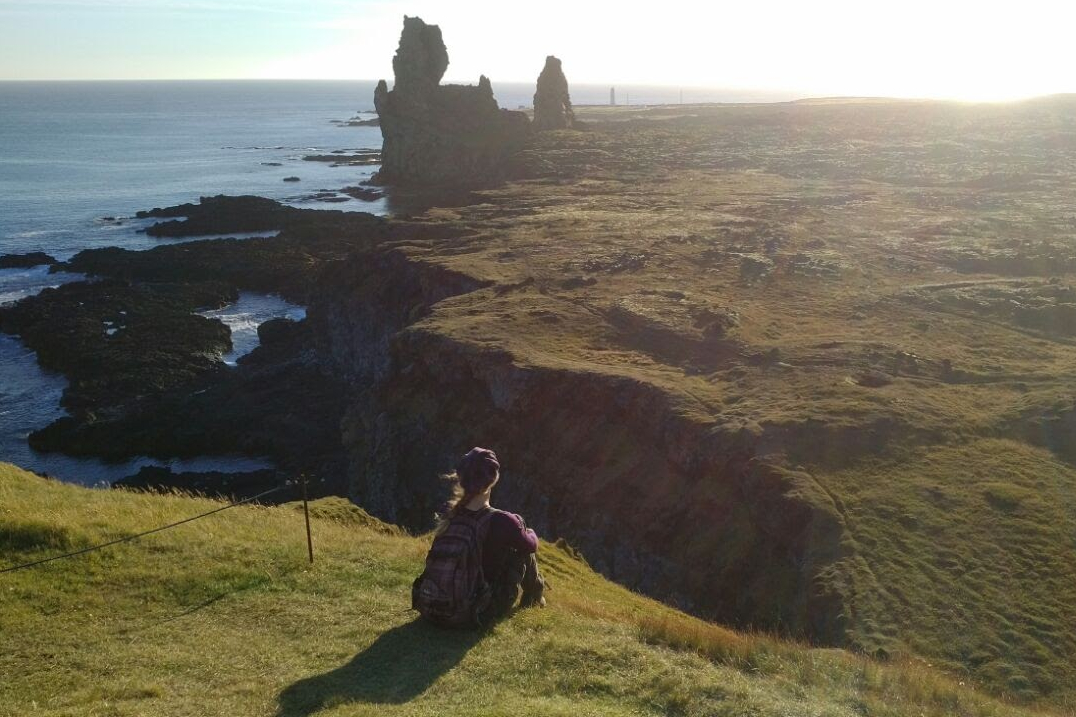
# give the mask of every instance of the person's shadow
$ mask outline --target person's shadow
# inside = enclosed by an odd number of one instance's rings
[[[278,697],[279,707],[277,717],[307,717],[327,707],[354,702],[382,704],[402,704],[420,695],[440,677],[460,662],[468,651],[482,639],[483,635],[480,631],[441,629],[417,619],[384,632],[368,647],[345,664],[327,673],[303,679],[287,687]]]

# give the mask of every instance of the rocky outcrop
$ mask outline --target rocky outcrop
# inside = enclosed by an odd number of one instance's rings
[[[395,84],[391,92],[383,79],[378,85],[374,97],[383,136],[382,163],[378,176],[379,182],[397,184],[479,184],[494,180],[501,175],[507,158],[521,148],[529,131],[529,122],[523,113],[500,110],[494,97],[489,79],[482,75],[478,85],[439,85],[449,62],[439,27],[425,24],[419,17],[405,17],[399,47],[393,61]]]
[[[167,219],[171,221],[157,222],[146,229],[147,235],[162,238],[174,238],[207,235],[223,235],[235,232],[247,233],[282,230],[296,224],[305,222],[309,214],[281,204],[271,199],[247,195],[243,196],[218,195],[210,197],[201,197],[198,204],[191,203],[137,212],[136,217],[140,219]]]
[[[217,356],[231,349],[230,331],[222,323],[192,313],[205,307],[217,308],[237,298],[236,290],[216,282],[139,284],[113,279],[65,284],[0,309],[0,331],[20,336],[24,344],[36,352],[38,363],[46,369],[64,374],[70,382],[63,395],[63,406],[75,416],[104,413],[148,393],[165,391],[223,368]]]
[[[198,204],[186,204],[138,213],[140,217],[164,219],[145,230],[152,236],[183,237],[261,232],[280,234],[246,239],[205,239],[161,245],[147,251],[132,251],[116,247],[85,250],[58,267],[65,271],[146,283],[194,283],[206,281],[220,282],[240,290],[279,294],[296,303],[305,304],[308,288],[316,283],[316,275],[322,263],[346,255],[355,245],[374,240],[382,231],[385,220],[363,212],[298,209],[280,204],[272,200],[249,196],[202,197]]]
[[[46,253],[40,252],[32,252],[23,254],[10,254],[0,256],[0,269],[13,268],[30,268],[42,265],[50,265],[56,263],[56,259]]]
[[[575,121],[568,89],[568,84],[562,69],[561,60],[552,55],[547,57],[545,65],[537,80],[537,88],[534,97],[534,130],[547,130],[571,128]]]
[[[164,493],[183,492],[203,496],[215,496],[235,500],[247,499],[258,495],[271,486],[282,482],[283,476],[273,469],[239,473],[207,472],[175,472],[167,467],[145,466],[137,473],[118,480],[112,484],[112,488]],[[295,499],[297,490],[292,489],[267,497],[265,503],[278,503]]]

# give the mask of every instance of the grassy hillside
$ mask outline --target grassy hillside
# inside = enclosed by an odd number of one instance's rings
[[[837,650],[822,650],[736,633],[690,618],[602,579],[566,550],[544,544],[540,559],[554,586],[548,609],[520,612],[485,635],[439,631],[418,623],[407,609],[409,583],[419,569],[428,541],[402,534],[342,502],[331,500],[316,505],[316,565],[307,566],[301,514],[292,506],[239,508],[134,542],[27,570],[0,575],[0,714],[5,715],[551,715],[1029,715],[1049,713],[1005,704],[914,659],[878,663]],[[0,463],[0,554],[8,565],[130,534],[208,510],[216,505],[208,500],[89,490],[44,480]]]
[[[1076,566],[1071,555],[1076,527],[1076,500],[1073,469],[1046,451],[1008,440],[990,439],[911,452],[901,460],[881,460],[821,478],[832,492],[841,496],[846,526],[858,557],[848,569],[860,588],[851,600],[850,636],[864,649],[927,655],[966,670],[976,679],[1028,698],[1043,694],[1062,706],[1076,704],[1076,618],[1069,606],[1076,603]]]

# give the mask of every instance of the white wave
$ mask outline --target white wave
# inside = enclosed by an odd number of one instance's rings
[[[31,292],[21,291],[0,291],[0,307],[8,304],[12,304],[25,298],[31,294]]]
[[[280,235],[280,230],[269,230],[257,232],[241,232],[225,234],[218,234],[198,235],[190,237],[182,237],[171,243],[183,243],[193,241],[200,241],[218,239],[225,239],[229,238],[234,239],[271,238]],[[168,241],[169,237],[165,237],[158,239],[154,239],[159,243],[163,243]]]
[[[0,305],[16,302],[24,298],[34,295],[47,288],[55,288],[63,284],[87,279],[85,275],[65,272],[50,273],[47,264],[32,268],[0,269]]]
[[[49,230],[34,230],[14,233],[6,236],[10,239],[29,239],[47,236],[54,236],[72,234],[73,230],[63,229],[51,229]]]
[[[259,344],[257,329],[263,323],[275,318],[286,318],[296,321],[304,320],[306,313],[305,308],[287,301],[278,295],[249,292],[241,292],[238,301],[216,310],[198,312],[201,316],[218,319],[230,328],[233,350],[222,357],[225,363],[232,366],[237,365],[238,359],[253,351]]]

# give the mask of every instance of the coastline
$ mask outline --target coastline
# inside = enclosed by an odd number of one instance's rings
[[[156,85],[106,88],[87,82],[77,87],[82,107],[63,122],[30,84],[0,102],[8,110],[0,124],[0,136],[21,148],[0,160],[0,181],[15,188],[0,200],[0,255],[46,250],[62,262],[90,246],[115,246],[149,249],[176,241],[149,236],[144,230],[156,220],[136,218],[135,213],[170,195],[177,200],[206,189],[253,187],[299,206],[384,212],[384,201],[375,196],[352,199],[324,188],[356,185],[376,170],[376,166],[331,167],[301,160],[305,152],[334,150],[339,146],[379,148],[377,130],[336,127],[329,119],[350,116],[346,95],[334,93],[352,86],[331,84],[308,93],[306,114],[250,124],[250,111],[229,112],[228,107],[242,108],[280,104],[269,95],[231,98],[207,99],[218,127],[207,127],[195,145],[185,137],[193,130],[199,132],[198,105],[189,103],[191,85],[169,84],[171,98]],[[148,464],[163,465],[162,459],[141,457],[131,464],[116,464],[34,451],[27,446],[26,435],[65,415],[57,403],[57,379],[36,365],[27,365],[23,344],[6,341],[0,354],[8,374],[0,402],[0,453],[5,459],[69,480],[92,482],[118,479]],[[83,276],[40,267],[0,269],[0,304],[10,304],[47,288],[87,279]],[[202,471],[218,469],[251,470],[269,466],[265,458],[223,458],[175,465]],[[87,138],[85,146],[99,149],[83,158],[77,144],[100,128],[117,137],[110,148]],[[146,111],[145,106],[176,104],[171,117]],[[296,172],[306,181],[292,189],[278,178]],[[229,232],[230,236],[245,240],[268,232]],[[294,313],[294,309],[282,306],[260,318]],[[27,181],[19,180],[26,167],[38,167]],[[56,144],[51,133],[62,132],[64,143]],[[49,92],[63,99],[64,94],[52,86]],[[306,92],[301,82],[292,89]],[[143,165],[143,154],[154,163]]]

